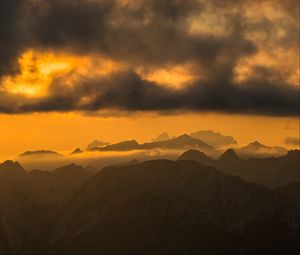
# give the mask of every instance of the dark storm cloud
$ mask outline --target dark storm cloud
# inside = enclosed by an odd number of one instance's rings
[[[22,17],[25,15],[25,8],[24,1],[20,0],[11,0],[7,1],[0,1],[0,76],[5,73],[12,73],[17,71],[18,67],[16,61],[16,59],[26,44],[26,37],[24,33],[25,29]]]
[[[96,79],[85,79],[79,80],[77,84],[71,87],[64,86],[64,78],[58,79],[53,83],[50,89],[50,96],[39,99],[25,99],[16,98],[21,104],[11,103],[12,107],[6,108],[0,105],[0,110],[4,112],[13,113],[64,111],[80,111],[93,112],[106,109],[117,109],[131,111],[170,111],[174,110],[205,111],[212,111],[228,113],[235,113],[258,114],[282,116],[295,116],[299,114],[299,110],[298,105],[299,101],[297,88],[284,84],[279,83],[279,81],[270,83],[266,81],[262,84],[261,78],[254,78],[239,86],[229,83],[225,83],[219,84],[217,79],[216,83],[199,81],[195,82],[186,88],[181,90],[177,90],[165,87],[155,83],[144,80],[131,70],[127,72],[116,73],[108,78]],[[9,100],[13,101],[14,97]]]
[[[241,58],[252,55],[259,51],[258,46],[245,35],[250,31],[261,31],[267,34],[269,30],[274,30],[275,24],[268,19],[250,22],[243,17],[244,8],[252,1],[243,1],[153,0],[133,1],[134,5],[122,5],[117,0],[22,0],[0,1],[0,30],[0,76],[17,71],[17,59],[23,51],[29,48],[37,48],[41,50],[61,50],[77,54],[100,54],[116,60],[128,63],[133,67],[157,68],[175,64],[193,63],[195,75],[200,71],[205,79],[196,81],[181,90],[175,90],[144,80],[133,71],[117,73],[105,78],[80,79],[71,88],[64,85],[65,77],[57,78],[50,87],[48,96],[40,98],[28,98],[24,96],[16,96],[0,90],[0,112],[13,113],[52,111],[96,111],[110,108],[132,111],[156,111],[183,110],[274,115],[287,115],[294,116],[299,114],[299,89],[287,83],[285,77],[281,77],[276,70],[261,66],[253,67],[253,76],[239,84],[234,83],[234,69]],[[188,21],[195,15],[202,15],[208,7],[214,8],[217,14],[226,20],[226,33],[217,35],[200,33],[192,35],[188,30]],[[280,22],[281,26],[288,32],[282,40],[282,47],[287,47],[297,31],[294,26]],[[294,17],[295,13],[290,7],[295,0],[289,0],[283,9],[287,17]],[[273,34],[269,35],[268,43],[272,42]]]

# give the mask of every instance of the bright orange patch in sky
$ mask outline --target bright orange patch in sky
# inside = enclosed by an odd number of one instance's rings
[[[29,97],[42,97],[47,95],[47,91],[52,82],[59,77],[63,77],[70,74],[65,82],[66,86],[71,85],[78,77],[85,76],[89,76],[94,77],[107,75],[115,71],[120,69],[122,65],[111,60],[100,56],[82,56],[70,55],[65,53],[41,52],[32,49],[23,53],[20,57],[18,61],[20,65],[20,73],[15,76],[5,76],[3,79],[2,84],[4,88],[8,93],[19,94]]]

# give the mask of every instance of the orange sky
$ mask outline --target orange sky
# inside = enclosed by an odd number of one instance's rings
[[[245,144],[257,140],[268,145],[284,145],[283,141],[287,137],[299,137],[299,119],[291,118],[280,118],[211,114],[189,114],[169,116],[155,116],[148,114],[139,114],[133,117],[128,116],[124,117],[108,117],[110,118],[82,116],[78,114],[72,113],[70,114],[43,114],[21,115],[0,115],[0,159],[11,158],[20,153],[27,150],[45,149],[49,149],[61,151],[70,151],[78,147],[84,149],[88,143],[95,139],[111,142],[115,142],[128,139],[136,139],[140,142],[150,140],[160,133],[165,131],[172,135],[179,135],[183,133],[188,133],[196,131],[209,129],[233,136],[238,140],[239,144]]]

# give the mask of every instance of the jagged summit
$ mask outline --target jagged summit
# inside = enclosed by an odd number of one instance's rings
[[[76,148],[71,154],[70,152],[70,155],[74,155],[83,153],[83,152],[80,148]]]

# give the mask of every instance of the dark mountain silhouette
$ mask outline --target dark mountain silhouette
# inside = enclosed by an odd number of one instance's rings
[[[219,161],[222,163],[226,164],[230,163],[229,164],[233,163],[240,160],[239,159],[239,158],[233,149],[229,149],[227,150],[220,156]]]
[[[0,223],[0,254],[11,254],[11,252],[7,238],[6,232],[2,223],[1,221]]]
[[[193,138],[185,134],[168,140],[155,142],[149,142],[141,144],[140,144],[135,140],[126,141],[114,144],[109,145],[104,147],[96,148],[93,150],[106,151],[122,151],[139,150],[162,149],[173,149],[196,148],[200,148],[204,150],[213,150],[213,147],[205,143],[198,139]]]
[[[28,157],[32,156],[37,157],[44,157],[42,156],[50,157],[48,156],[55,157],[62,157],[63,155],[54,151],[48,150],[38,150],[34,151],[27,151],[19,155],[21,157]]]
[[[153,149],[157,148],[168,149],[182,149],[192,147],[206,149],[213,149],[213,147],[205,143],[198,139],[193,138],[190,136],[186,134],[164,141],[155,142],[149,143],[145,143],[140,146],[144,149]]]
[[[259,159],[249,158],[251,159],[240,159],[236,154],[234,150],[230,149],[221,155],[218,160],[211,159],[201,153],[196,153],[195,151],[183,153],[177,160],[194,160],[205,165],[212,166],[223,171],[224,173],[241,177],[246,181],[259,183],[269,188],[276,188],[299,180],[299,164],[300,154],[299,150],[290,151],[284,156],[275,158],[275,157]]]
[[[291,254],[296,254],[299,234],[299,207],[295,206],[296,201],[299,201],[298,184],[287,185],[274,191],[270,191],[257,184],[247,183],[237,177],[225,175],[220,171],[193,161],[181,161],[158,160],[118,167],[114,166],[105,168],[94,176],[86,169],[74,164],[67,165],[51,172],[35,170],[27,173],[18,163],[8,162],[0,165],[0,252],[4,254],[138,254]],[[12,173],[13,178],[3,180],[3,172]],[[298,153],[292,150],[287,157],[293,159]]]
[[[29,173],[29,180],[32,194],[36,195],[35,200],[42,204],[46,203],[50,205],[62,206],[80,186],[84,184],[93,174],[89,169],[85,169],[78,165],[74,164],[70,164],[54,170],[50,172],[48,171],[42,171],[36,170]]]
[[[297,254],[297,239],[290,231],[292,222],[283,220],[284,216],[278,208],[279,198],[276,194],[256,184],[250,184],[243,181],[239,177],[226,176],[217,170],[200,164],[194,161],[179,161],[157,160],[120,168],[110,167],[104,169],[98,174],[77,193],[69,203],[53,236],[53,240],[48,248],[53,254],[226,254]]]
[[[25,172],[24,168],[19,164],[19,162],[15,161],[17,162],[10,161],[12,160],[8,160],[0,164],[0,174],[4,174],[6,173],[13,172],[14,174],[17,173],[21,173]]]
[[[27,173],[19,163],[8,160],[1,164],[0,165],[0,211],[4,211],[5,209],[6,203],[11,203],[10,199],[12,196],[16,196],[19,198],[23,195],[17,191],[16,190],[17,187],[23,188],[24,184],[24,181],[26,177]]]
[[[138,160],[134,159],[127,162],[124,162],[116,164],[113,164],[112,167],[123,167],[128,166],[135,165],[140,163]]]
[[[35,170],[30,172],[25,171],[17,162],[7,161],[3,164],[0,164],[0,254],[41,254],[38,250],[41,244],[47,243],[61,214],[63,207],[73,194],[79,190],[81,186],[87,182],[92,175],[90,172],[83,168],[74,164],[62,167],[51,172]]]
[[[109,145],[109,143],[100,141],[98,140],[94,140],[94,141],[89,144],[88,143],[87,150],[92,150],[98,147],[103,147]]]
[[[216,148],[222,147],[224,146],[233,145],[237,144],[237,141],[231,136],[225,136],[218,132],[214,132],[210,130],[202,130],[189,134],[193,137],[199,139],[208,144]]]
[[[70,155],[75,155],[83,153],[83,152],[80,148],[76,148],[73,152],[70,153]]]
[[[85,169],[89,172],[93,174],[96,174],[98,171],[98,169],[90,165],[88,165]]]
[[[102,147],[97,147],[92,150],[107,151],[125,151],[136,150],[140,149],[140,145],[141,146],[136,140],[129,140],[127,141],[120,142],[118,143],[112,144]]]
[[[208,166],[213,166],[215,161],[202,152],[198,150],[189,150],[185,152],[180,156],[179,156],[178,160],[194,160]]]
[[[256,141],[254,142],[248,144],[248,145],[237,149],[238,154],[242,157],[248,158],[251,157],[256,157],[277,156],[281,156],[287,153],[289,151],[283,147],[276,146],[274,147],[269,146],[259,143],[261,142]]]

